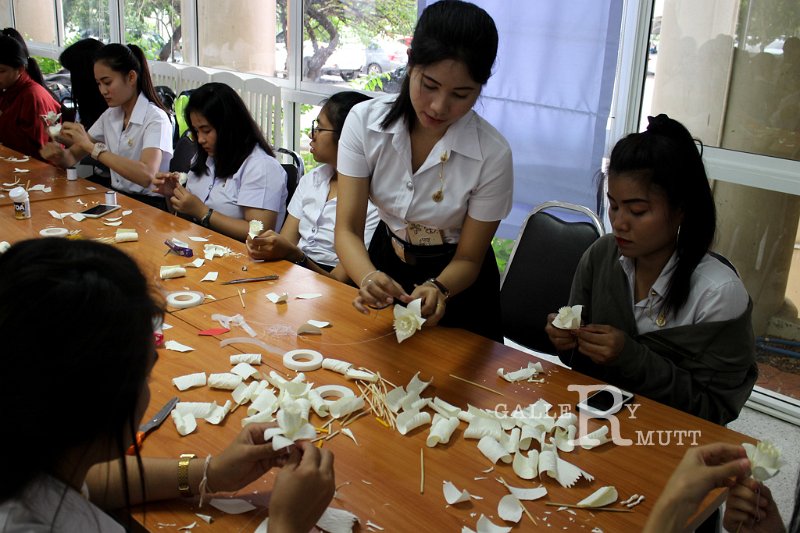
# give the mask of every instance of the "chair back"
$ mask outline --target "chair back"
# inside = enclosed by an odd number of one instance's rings
[[[180,93],[188,89],[195,89],[211,81],[210,73],[201,67],[190,66],[183,68],[180,72],[180,76],[179,93]]]
[[[503,330],[504,336],[528,348],[542,352],[553,353],[554,349],[544,330],[547,316],[568,303],[573,278],[582,255],[595,240],[605,233],[603,225],[592,211],[582,206],[561,202],[552,201],[541,204],[532,210],[523,224],[501,280],[501,299]],[[563,219],[548,212],[557,208],[572,215]]]
[[[214,82],[225,84],[232,88],[241,96],[244,86],[244,78],[236,72],[222,70],[211,74],[211,81]]]
[[[282,147],[274,148],[279,161],[281,160],[281,155],[287,156],[291,159],[291,163],[280,163],[286,172],[287,180],[287,188],[288,192],[286,202],[287,208],[297,187],[299,180],[304,174],[304,162],[298,153]]]
[[[174,93],[178,89],[180,74],[178,67],[171,63],[159,61],[149,60],[148,64],[151,76],[152,82],[154,86],[168,86]]]
[[[282,115],[281,88],[261,77],[254,77],[244,81],[242,96],[251,114],[271,146],[276,147],[283,145],[281,117]]]

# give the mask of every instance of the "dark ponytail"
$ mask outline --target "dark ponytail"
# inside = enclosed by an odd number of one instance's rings
[[[691,277],[696,267],[708,251],[713,241],[716,228],[716,212],[713,198],[698,146],[688,130],[680,123],[663,114],[648,118],[649,124],[645,132],[630,134],[616,144],[611,154],[608,173],[610,178],[623,174],[631,178],[645,180],[665,193],[671,207],[682,211],[683,218],[676,240],[677,263],[664,300],[664,312],[674,314],[685,304],[689,294]]]
[[[406,72],[400,91],[389,112],[381,123],[381,127],[385,129],[401,118],[405,121],[407,128],[412,132],[415,122],[415,114],[410,98],[410,72],[416,66],[426,66],[448,59],[463,62],[473,80],[483,86],[488,80],[496,57],[498,45],[498,34],[494,21],[486,11],[476,5],[458,0],[440,0],[425,9],[418,20],[412,40]]]
[[[55,98],[53,94],[47,86],[44,81],[43,75],[37,61],[31,57],[23,36],[15,28],[6,28],[0,31],[0,38],[2,41],[0,44],[0,64],[8,65],[14,68],[24,67],[31,78],[43,87]]]
[[[168,114],[172,113],[164,105],[154,88],[151,77],[147,60],[142,50],[135,44],[124,45],[117,43],[111,43],[101,48],[95,57],[95,62],[102,62],[114,71],[127,75],[131,70],[137,73],[137,91],[143,93],[147,99]]]

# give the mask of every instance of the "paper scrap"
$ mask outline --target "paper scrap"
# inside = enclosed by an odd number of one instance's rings
[[[196,258],[191,262],[186,264],[185,266],[190,266],[195,268],[199,268],[203,266],[205,259],[203,258]]]
[[[104,225],[109,226],[116,227],[121,225],[123,221],[109,222],[104,221],[103,223]]]
[[[341,432],[347,436],[351,439],[352,439],[355,444],[358,445],[358,442],[352,431],[348,428],[342,428]]]
[[[169,340],[165,342],[165,348],[169,350],[181,352],[188,352],[195,350],[192,347],[185,345],[173,340]]]
[[[206,274],[201,280],[201,282],[206,281],[210,281],[212,282],[217,280],[218,276],[218,272],[214,271],[211,271]]]
[[[176,377],[172,379],[173,385],[181,391],[185,391],[193,387],[205,386],[207,381],[205,372],[200,372]]]
[[[321,335],[322,333],[322,329],[314,325],[308,323],[304,323],[299,326],[297,330],[298,335],[302,334]]]
[[[190,236],[189,239],[195,242],[208,242],[208,240],[207,238],[194,236]]]
[[[618,497],[618,493],[615,487],[611,486],[604,486],[599,489],[576,504],[578,507],[593,508],[603,507],[617,501]]]
[[[266,298],[275,304],[286,303],[288,299],[288,294],[286,293],[279,294],[271,292],[266,295]]]
[[[471,500],[471,495],[466,489],[460,491],[451,481],[443,481],[443,491],[445,499],[449,505],[452,505],[469,501]]]
[[[498,515],[502,520],[518,523],[522,517],[523,509],[519,499],[512,494],[509,494],[502,497],[498,505]]]
[[[319,328],[323,328],[330,327],[331,323],[330,322],[314,320],[308,320],[307,323],[315,327]]]
[[[304,294],[299,294],[294,297],[297,299],[313,299],[321,297],[323,295],[320,293],[302,293]]]
[[[160,275],[161,279],[172,279],[185,276],[186,272],[185,268],[177,265],[170,266],[160,266]]]
[[[129,210],[131,209],[127,210],[123,210],[122,212],[122,216],[127,216],[133,213],[133,210]]]
[[[214,498],[210,500],[209,504],[213,507],[228,514],[242,514],[256,509],[256,507],[247,501],[242,499],[228,499]]]

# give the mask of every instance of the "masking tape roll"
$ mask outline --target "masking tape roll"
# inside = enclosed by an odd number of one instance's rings
[[[305,349],[299,349],[286,352],[283,357],[283,364],[288,368],[295,371],[313,371],[321,368],[324,357],[317,351]]]
[[[348,387],[340,385],[324,385],[315,388],[314,390],[324,399],[328,400],[330,398],[336,399],[348,397],[355,397],[354,391]]]
[[[40,236],[45,237],[61,237],[69,235],[69,230],[65,228],[61,227],[51,227],[43,229],[39,232]]]
[[[204,294],[196,291],[176,291],[168,294],[166,298],[167,304],[178,309],[183,309],[193,307],[198,305],[204,300]]]

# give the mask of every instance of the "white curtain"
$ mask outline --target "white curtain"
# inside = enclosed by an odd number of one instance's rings
[[[533,206],[548,200],[562,200],[580,204],[596,210],[595,174],[601,167],[616,70],[623,0],[470,0],[483,8],[494,18],[500,37],[498,56],[493,74],[474,109],[502,132],[512,146],[515,176],[514,209],[497,231],[499,237],[516,238],[519,226]]]

